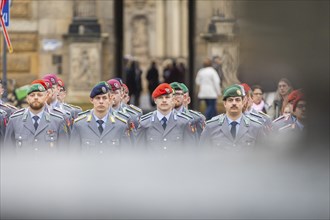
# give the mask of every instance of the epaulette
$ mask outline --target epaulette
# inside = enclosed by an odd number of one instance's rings
[[[191,120],[192,119],[186,116],[182,114],[184,113],[179,113],[181,114],[177,114],[177,116],[183,118],[187,120]]]
[[[73,108],[81,110],[83,109],[79,106],[76,106],[68,103],[64,103],[67,105]]]
[[[253,112],[250,112],[250,114],[254,116],[262,119],[263,117],[260,115]]]
[[[143,118],[141,115],[140,121],[143,121],[150,118],[152,115],[151,113],[153,112],[151,112],[145,115],[143,115]]]
[[[131,116],[121,111],[118,111],[117,114],[119,114],[127,118],[131,118],[129,117]]]
[[[258,113],[268,118],[270,118],[270,116],[262,111],[259,111]]]
[[[7,112],[1,109],[0,108],[0,113],[3,114],[7,114]]]
[[[150,112],[141,116],[140,119],[142,119],[149,116],[153,114],[153,111]]]
[[[134,105],[130,104],[129,107],[138,112],[142,114],[143,113],[142,109],[141,109]]]
[[[20,109],[14,112],[13,114],[19,113],[20,112],[24,112],[25,108],[21,108],[23,109]]]
[[[54,116],[61,119],[65,119],[60,115],[56,114],[52,112],[48,113],[52,116]]]
[[[194,117],[184,112],[180,113],[184,116],[188,117],[190,119],[194,119]]]
[[[18,110],[18,108],[14,106],[7,103],[4,105],[12,109],[17,110]]]
[[[248,120],[249,120],[259,124],[262,125],[263,125],[261,122],[254,118],[248,115],[244,115],[247,117],[244,118],[245,122],[247,126],[249,126],[249,122]],[[245,120],[245,119],[249,119],[247,120]]]
[[[207,124],[218,121],[219,120],[219,116],[216,116],[206,121],[206,125]]]
[[[62,103],[63,105],[64,106],[68,108],[73,109],[73,107],[66,103]]]
[[[276,122],[283,119],[284,118],[286,117],[283,115],[273,120],[272,123]]]
[[[74,122],[75,123],[81,120],[82,119],[87,117],[87,115],[85,114],[75,119]]]
[[[196,111],[192,110],[189,109],[188,111],[193,114],[199,117],[201,117],[201,115],[199,114],[202,114]]]
[[[286,125],[278,129],[278,131],[281,131],[289,128],[293,128],[294,124],[290,124]]]
[[[137,115],[139,114],[135,111],[129,108],[125,107],[124,110],[129,112],[135,115]]]
[[[117,115],[115,115],[115,119],[116,118],[126,124],[127,124],[127,120],[126,120],[122,118]]]
[[[24,114],[24,111],[20,111],[20,112],[13,114],[8,118],[16,118],[14,117],[20,116]]]
[[[66,113],[61,109],[57,107],[54,107],[53,110],[65,115]]]
[[[90,109],[83,111],[78,113],[77,115],[80,116],[88,113],[92,110]]]

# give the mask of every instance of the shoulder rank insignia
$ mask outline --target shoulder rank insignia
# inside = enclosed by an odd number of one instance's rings
[[[126,120],[122,118],[117,115],[114,117],[116,118],[126,124],[127,124],[127,120]]]
[[[92,110],[90,109],[83,111],[78,113],[77,115],[80,116],[88,113]]]
[[[216,116],[212,118],[211,119],[206,121],[206,125],[207,124],[218,121],[219,120],[219,116]],[[220,122],[219,123],[220,125]]]
[[[184,116],[181,112],[180,114],[176,114],[176,116],[183,118],[187,120],[190,120],[190,118],[185,115]]]
[[[126,118],[130,118],[130,115],[127,114],[121,111],[118,111],[117,114],[121,114],[120,115],[125,117]]]
[[[286,117],[283,115],[273,120],[273,123],[283,119]]]
[[[143,112],[142,109],[141,109],[134,105],[130,104],[129,107],[138,112],[141,113]]]
[[[141,115],[140,121],[144,121],[145,120],[151,118],[152,114],[150,113],[147,114],[142,116]]]
[[[250,121],[254,122],[258,124],[263,125],[262,123],[255,118],[254,118],[250,116],[246,116],[244,119],[245,122],[248,127],[250,122]]]
[[[74,122],[75,123],[87,117],[87,115],[85,114],[75,119]]]
[[[190,119],[194,119],[194,117],[184,112],[180,113],[184,116],[188,117]]]
[[[270,118],[270,116],[262,111],[259,111],[258,113],[268,118]]]
[[[24,114],[24,111],[22,111],[18,112],[16,114],[16,112],[10,116],[10,118],[14,118],[20,116]]]
[[[137,115],[139,114],[135,111],[129,108],[125,107],[124,110],[131,113],[132,114]]]
[[[293,124],[289,124],[282,127],[277,130],[279,131],[285,130],[289,128],[294,128],[294,122]]]
[[[262,116],[253,112],[250,112],[250,114],[256,117],[261,118],[262,118]]]
[[[7,103],[4,105],[12,109],[17,110],[18,110],[18,108],[14,106]]]
[[[152,112],[150,112],[141,116],[140,118],[142,119],[149,116],[153,114],[153,110]]]
[[[52,116],[54,116],[58,118],[63,119],[63,117],[62,116],[52,112],[48,113]]]

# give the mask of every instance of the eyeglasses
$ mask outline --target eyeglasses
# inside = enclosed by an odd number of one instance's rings
[[[306,108],[306,104],[297,104],[297,106],[296,107],[300,109]]]

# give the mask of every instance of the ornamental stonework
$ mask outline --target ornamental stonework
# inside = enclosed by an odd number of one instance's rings
[[[8,72],[23,73],[30,72],[30,56],[26,54],[11,54],[11,55],[7,57],[7,70]],[[0,62],[0,67],[2,70],[2,62]]]
[[[11,37],[12,44],[15,45],[14,50],[15,48],[15,52],[29,52],[36,51],[37,49],[38,42],[37,40],[38,38],[37,33],[27,33],[13,32],[15,33],[11,33],[10,37]]]
[[[28,19],[32,18],[31,17],[31,0],[15,0],[14,2],[13,0],[12,6],[10,9],[10,14],[11,18]]]

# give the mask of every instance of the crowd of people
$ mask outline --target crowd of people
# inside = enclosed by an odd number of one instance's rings
[[[224,89],[222,96],[225,112],[210,118],[197,111],[189,109],[190,98],[189,89],[183,82],[161,83],[156,86],[151,94],[156,110],[143,114],[143,110],[137,106],[129,103],[131,92],[119,77],[97,83],[90,91],[90,100],[94,108],[84,111],[80,107],[65,103],[66,91],[64,81],[54,74],[48,74],[39,79],[31,82],[27,95],[28,108],[19,109],[0,102],[1,148],[4,152],[13,153],[19,153],[23,152],[37,154],[44,152],[74,152],[86,154],[114,154],[131,150],[145,150],[149,152],[163,152],[161,153],[206,149],[212,150],[239,151],[251,150],[264,145],[267,138],[271,137],[275,139],[279,136],[289,138],[296,137],[304,133],[305,129],[306,109],[306,102],[303,90],[293,90],[292,86],[286,78],[279,81],[277,96],[274,102],[273,108],[276,113],[274,119],[266,113],[269,108],[262,99],[263,91],[261,87],[256,85],[252,87],[245,83],[234,84]],[[206,80],[197,74],[196,82]],[[217,73],[210,72],[210,79]],[[219,95],[220,89],[219,87],[214,97]],[[290,113],[284,113],[288,107]],[[210,83],[218,81],[210,80]]]

